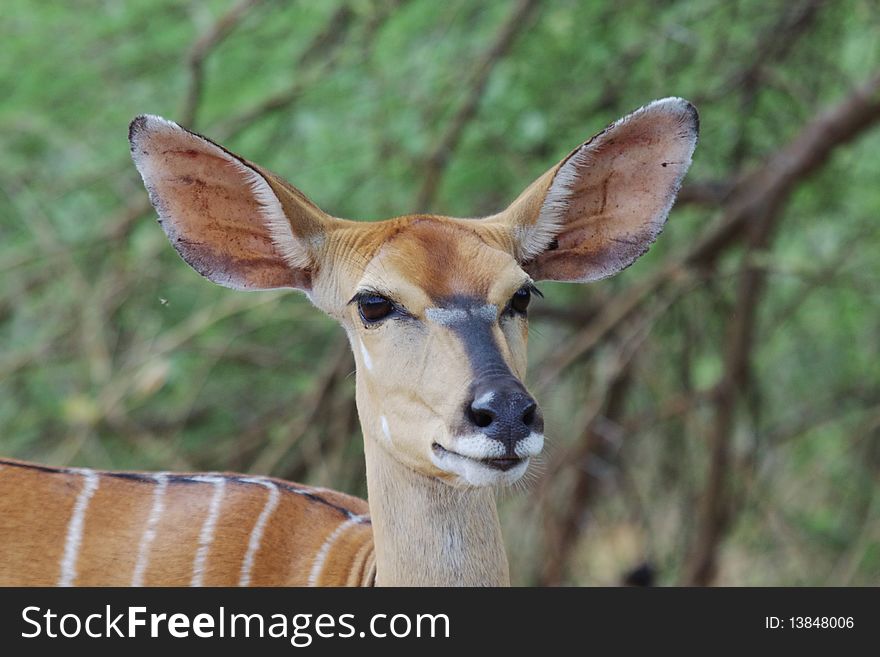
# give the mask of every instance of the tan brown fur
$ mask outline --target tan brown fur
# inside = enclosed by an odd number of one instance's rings
[[[68,523],[79,488],[79,482],[69,477],[57,477],[40,470],[20,468],[5,462],[0,464],[0,585],[25,584],[35,586],[50,586],[56,584],[59,576],[57,566],[62,560]]]
[[[84,479],[81,473],[41,467],[21,461],[0,460],[0,537],[0,586],[57,584],[67,528]],[[330,491],[317,491],[266,478],[280,487],[279,503],[266,526],[251,572],[251,586],[308,586],[317,553],[331,532],[351,516],[368,516],[368,506],[363,500]],[[79,586],[127,586],[131,583],[156,484],[150,473],[97,473],[100,481],[86,512],[82,544],[76,562],[77,577],[73,583]],[[210,507],[212,484],[188,479],[194,475],[182,474],[169,475],[165,505],[149,554],[144,584],[151,586],[189,586],[193,578],[193,565],[202,525]],[[253,527],[265,504],[269,491],[260,484],[242,483],[244,475],[224,474],[226,485],[215,534],[206,562],[204,584],[210,586],[237,586]],[[353,524],[329,550],[317,583],[324,586],[362,585],[372,583],[372,532],[368,521]],[[311,493],[312,497],[290,492],[293,488]]]

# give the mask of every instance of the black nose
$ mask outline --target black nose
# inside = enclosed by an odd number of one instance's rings
[[[488,437],[502,442],[508,454],[512,456],[517,442],[526,438],[534,431],[543,431],[543,421],[536,402],[516,379],[485,382],[474,387],[473,399],[467,409],[468,419]]]

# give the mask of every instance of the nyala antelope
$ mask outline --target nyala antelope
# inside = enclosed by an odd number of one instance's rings
[[[691,159],[699,130],[695,107],[680,98],[657,100],[619,120],[574,150],[533,183],[503,212],[476,220],[415,213],[369,224],[332,217],[275,174],[176,124],[155,116],[139,116],[130,124],[130,151],[168,238],[187,264],[216,284],[240,290],[297,289],[345,328],[356,360],[356,401],[364,436],[368,502],[324,489],[310,488],[272,478],[227,474],[124,473],[48,467],[8,460],[0,462],[0,583],[24,585],[509,585],[509,570],[496,508],[495,490],[521,478],[544,444],[542,412],[525,387],[528,306],[539,280],[590,282],[613,275],[642,255],[660,232]]]

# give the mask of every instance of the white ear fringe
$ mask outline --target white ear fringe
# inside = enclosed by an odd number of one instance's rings
[[[235,161],[240,169],[247,177],[247,181],[261,209],[261,216],[268,229],[273,242],[286,262],[295,269],[309,269],[312,263],[309,251],[303,243],[293,233],[289,218],[285,214],[278,198],[264,177],[258,172],[240,162]]]
[[[268,229],[273,242],[286,262],[292,267],[298,269],[306,269],[311,265],[308,249],[293,233],[290,223],[277,196],[263,175],[214,143],[187,130],[176,123],[155,115],[143,115],[143,120],[137,132],[132,135],[132,157],[148,189],[156,189],[155,180],[159,174],[151,157],[144,155],[135,147],[139,140],[152,134],[171,133],[201,150],[221,158],[241,174],[257,202],[261,218]],[[169,222],[173,224],[173,220],[160,211],[160,215],[164,222]]]
[[[572,192],[582,170],[589,165],[591,159],[586,143],[559,168],[546,195],[536,222],[530,226],[521,227],[521,233],[518,237],[523,261],[528,261],[538,256],[547,249],[562,229],[571,201]]]
[[[543,202],[538,218],[533,225],[518,227],[518,236],[523,262],[535,258],[547,249],[562,229],[571,203],[574,186],[584,170],[590,167],[603,138],[625,124],[647,113],[666,113],[679,115],[681,132],[676,136],[684,139],[685,156],[682,160],[679,174],[671,187],[666,201],[660,211],[645,223],[654,228],[654,238],[659,233],[672,206],[685,175],[689,168],[698,137],[698,132],[686,126],[689,102],[679,97],[667,97],[652,102],[619,119],[585,143],[558,169]]]

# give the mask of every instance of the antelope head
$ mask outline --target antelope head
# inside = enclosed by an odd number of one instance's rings
[[[693,105],[674,97],[649,104],[618,121],[570,153],[538,179],[502,212],[479,220],[417,214],[376,222],[355,222],[332,217],[276,175],[171,122],[154,116],[139,116],[130,126],[131,151],[167,235],[183,259],[212,282],[238,289],[297,288],[345,328],[357,361],[357,404],[369,450],[379,450],[409,470],[456,487],[474,488],[510,483],[521,477],[544,443],[542,412],[525,386],[529,302],[541,280],[588,282],[614,275],[643,254],[661,231],[697,141],[698,119]]]

